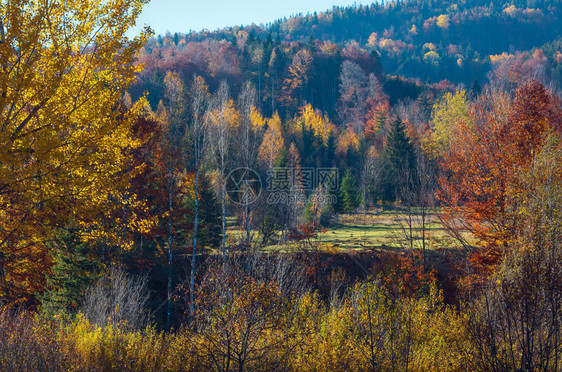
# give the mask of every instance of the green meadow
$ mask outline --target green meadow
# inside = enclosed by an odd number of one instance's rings
[[[317,235],[309,242],[314,245],[339,251],[355,250],[411,248],[422,248],[422,236],[426,236],[426,249],[432,249],[445,248],[452,245],[451,239],[439,219],[437,210],[426,211],[425,222],[425,234],[422,225],[422,216],[419,210],[408,211],[401,208],[386,207],[382,208],[378,207],[352,214],[340,214],[333,218],[328,225],[319,228]],[[229,220],[228,239],[230,244],[245,240],[245,231],[239,229],[233,218]],[[279,240],[280,244],[270,244],[264,249],[271,250],[290,250],[295,243],[291,241],[281,241],[279,232],[271,241]],[[257,230],[252,230],[252,241],[261,242],[261,235]]]

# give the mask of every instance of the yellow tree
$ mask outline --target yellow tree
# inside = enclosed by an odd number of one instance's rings
[[[304,121],[305,127],[311,129],[315,136],[322,139],[323,143],[327,144],[331,135],[335,132],[335,127],[328,118],[323,116],[318,110],[314,110],[310,104],[301,109],[302,117]]]
[[[222,227],[222,237],[221,250],[224,260],[226,255],[226,172],[230,151],[233,131],[240,124],[240,113],[236,108],[233,101],[230,97],[229,88],[227,82],[223,81],[215,95],[214,107],[209,114],[209,124],[207,128],[210,148],[213,159],[220,173],[220,193],[221,205]]]
[[[460,90],[454,94],[450,93],[446,93],[433,107],[430,124],[430,132],[428,137],[423,140],[422,145],[423,150],[435,159],[443,155],[449,148],[454,139],[453,137],[457,123],[461,121],[467,123],[469,119],[469,104],[464,90]]]
[[[279,156],[284,146],[284,141],[282,131],[281,119],[276,112],[273,117],[267,121],[268,123],[268,127],[264,135],[264,137],[258,153],[258,160],[267,165],[269,169],[272,169],[275,161]]]
[[[139,206],[136,198],[124,192],[129,181],[136,172],[131,166],[130,150],[140,144],[131,140],[130,131],[135,119],[135,109],[126,112],[118,108],[120,98],[133,81],[139,67],[135,67],[135,55],[151,32],[147,29],[138,37],[129,40],[124,34],[133,25],[145,0],[109,0],[101,2],[82,0],[72,2],[27,0],[16,0],[0,3],[0,17],[3,21],[0,49],[0,217],[1,295],[10,299],[23,299],[40,288],[44,269],[48,262],[48,253],[43,242],[52,236],[54,228],[65,225],[71,218],[80,228],[83,240],[103,239],[109,242],[123,243],[120,225],[125,223],[116,211],[126,203],[131,207]],[[141,230],[148,228],[147,222],[129,215],[126,222],[130,227]],[[111,229],[101,222],[110,215],[113,219]]]
[[[307,92],[308,84],[310,76],[310,71],[312,67],[313,57],[311,52],[306,49],[300,49],[294,56],[291,64],[289,67],[289,75],[287,79],[286,78],[282,89],[283,91],[284,100],[289,104],[294,103],[298,104],[305,99]]]

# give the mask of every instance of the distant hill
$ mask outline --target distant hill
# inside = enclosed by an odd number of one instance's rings
[[[143,90],[150,90],[153,106],[159,100],[164,72],[170,70],[178,71],[188,81],[194,73],[203,74],[213,90],[225,78],[236,92],[244,81],[250,80],[257,86],[265,110],[292,109],[306,102],[334,116],[340,92],[342,62],[349,60],[359,65],[367,78],[372,73],[381,83],[393,102],[408,97],[415,99],[422,90],[450,88],[452,84],[463,84],[468,89],[475,80],[484,83],[489,77],[520,70],[558,83],[562,74],[562,54],[560,38],[562,27],[562,2],[557,0],[497,1],[469,0],[437,1],[431,0],[412,0],[362,6],[336,7],[327,12],[296,16],[279,20],[265,26],[232,27],[212,32],[207,31],[156,36],[147,44],[140,57],[146,68],[133,91],[133,96],[139,96]]]

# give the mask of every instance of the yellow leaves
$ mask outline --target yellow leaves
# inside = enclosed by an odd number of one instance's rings
[[[354,151],[358,151],[360,146],[359,139],[356,133],[352,129],[348,129],[340,136],[337,146],[337,151],[346,154],[349,149],[353,149]]]
[[[36,340],[52,339],[59,350],[73,351],[72,357],[64,358],[76,364],[63,366],[70,370],[76,366],[88,366],[92,369],[108,368],[159,371],[212,370],[219,359],[232,359],[228,368],[223,364],[221,370],[237,369],[242,354],[243,370],[269,370],[273,366],[278,366],[279,356],[283,357],[283,368],[292,371],[357,371],[372,370],[461,371],[470,370],[474,345],[470,342],[468,313],[460,313],[444,304],[442,294],[434,285],[427,296],[417,299],[394,298],[375,280],[352,285],[342,299],[327,306],[318,294],[309,292],[291,299],[285,298],[275,282],[260,282],[254,279],[236,277],[228,287],[208,293],[214,302],[201,309],[195,318],[197,328],[184,327],[172,332],[158,332],[150,327],[140,331],[128,331],[112,324],[102,327],[92,324],[80,313],[73,321],[54,328],[52,323],[38,319],[27,336]],[[214,285],[223,278],[215,277],[208,285]]]
[[[379,47],[382,49],[392,49],[395,45],[395,41],[391,39],[387,38],[381,38],[378,43]]]
[[[469,107],[465,91],[461,90],[453,94],[448,92],[440,100],[436,102],[433,108],[430,124],[431,131],[428,137],[422,141],[422,149],[433,158],[436,158],[443,154],[451,146],[458,123],[462,121],[465,122],[468,120],[468,111]]]
[[[423,49],[429,50],[430,51],[434,51],[436,50],[436,46],[432,43],[426,43],[423,45]]]
[[[220,127],[223,125],[227,128],[231,129],[235,128],[239,125],[241,117],[240,112],[236,108],[232,99],[228,99],[220,108],[214,110],[210,112],[209,116],[210,120],[210,124],[214,127]]]
[[[335,55],[338,51],[338,45],[328,40],[326,41],[325,41],[321,44],[320,49],[322,52],[328,55]]]
[[[281,121],[278,114],[276,112],[273,117],[267,121],[268,123],[268,127],[264,135],[264,137],[258,153],[258,160],[265,164],[267,164],[270,168],[273,167],[274,161],[277,159],[285,145],[282,133],[282,128]]]
[[[449,16],[444,14],[437,16],[437,20],[436,25],[440,28],[444,29],[448,29],[449,25]]]
[[[292,95],[296,92],[301,90],[308,83],[309,75],[309,71],[312,65],[312,59],[313,61],[312,53],[307,49],[300,49],[294,56],[291,64],[289,67],[289,77],[285,79],[283,88],[289,100],[293,100]]]
[[[514,5],[511,5],[507,7],[502,11],[505,13],[511,16],[512,16],[517,12],[518,8]]]
[[[128,114],[117,108],[124,92],[134,81],[138,67],[134,66],[135,54],[148,36],[146,32],[131,40],[124,35],[146,1],[111,1],[44,2],[22,0],[3,4],[5,31],[5,42],[0,44],[0,53],[6,74],[0,75],[0,87],[5,94],[0,101],[0,121],[3,125],[0,135],[0,175],[3,185],[0,195],[6,206],[0,217],[0,242],[4,242],[0,249],[5,254],[30,244],[36,245],[39,252],[45,253],[45,248],[38,243],[52,234],[50,226],[62,226],[71,218],[92,237],[102,237],[109,242],[120,242],[116,235],[96,220],[119,207],[113,198],[126,187],[134,172],[129,173],[131,161],[130,151],[141,143],[130,138],[136,110]],[[14,267],[25,263],[15,258]],[[7,236],[13,237],[10,242],[4,241]],[[139,200],[132,208],[141,207]]]
[[[498,64],[514,58],[514,56],[513,55],[506,52],[501,53],[503,54],[497,55],[490,55],[489,57],[492,64]]]
[[[378,36],[376,32],[372,32],[369,37],[368,40],[368,44],[369,46],[376,47],[378,44]]]
[[[251,126],[253,131],[256,132],[262,129],[265,125],[265,120],[261,114],[256,108],[255,106],[252,106],[250,110],[250,120]]]
[[[315,136],[321,138],[325,145],[327,144],[331,134],[333,134],[335,130],[334,126],[329,119],[321,114],[318,110],[314,110],[310,104],[309,104],[302,108],[301,109],[301,117],[304,122],[305,127],[312,130]]]
[[[394,298],[375,281],[359,283],[353,286],[339,305],[326,309],[315,296],[309,295],[299,301],[299,311],[306,317],[307,336],[297,354],[292,360],[291,368],[301,371],[338,370],[344,365],[347,370],[401,370],[408,363],[410,370],[442,370],[444,365],[446,370],[465,370],[470,361],[469,353],[470,345],[466,316],[444,305],[442,294],[435,286],[431,287],[429,295],[418,299],[409,299]]]
[[[438,53],[434,51],[428,51],[430,52],[425,53],[423,57],[423,60],[427,62],[430,62],[434,64],[438,64],[440,57]]]

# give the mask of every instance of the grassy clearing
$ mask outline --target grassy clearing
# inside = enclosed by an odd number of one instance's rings
[[[330,244],[344,250],[353,249],[368,249],[382,247],[402,247],[407,245],[406,238],[409,234],[409,225],[410,215],[404,211],[392,209],[373,209],[368,211],[347,215],[339,215],[325,232],[319,234],[318,241],[324,244]],[[443,246],[447,237],[447,233],[433,212],[426,219],[426,238],[430,249]],[[422,235],[420,214],[415,211],[411,214],[414,242],[415,246],[420,245]]]
[[[339,250],[357,250],[379,248],[396,248],[409,246],[406,238],[410,233],[408,220],[412,220],[414,243],[414,247],[420,248],[422,234],[420,212],[415,210],[410,213],[400,209],[390,208],[373,208],[367,211],[360,211],[356,213],[340,215],[334,218],[329,226],[325,227],[324,231],[320,232],[314,242],[319,244]],[[426,243],[428,249],[446,248],[451,246],[451,240],[446,231],[439,221],[435,210],[426,215]],[[245,232],[236,225],[234,218],[230,218],[228,222],[228,238],[231,244],[245,240]],[[274,244],[265,248],[271,250],[283,250],[290,249],[286,245],[282,246]],[[252,242],[261,243],[261,237],[258,231],[252,231]]]

